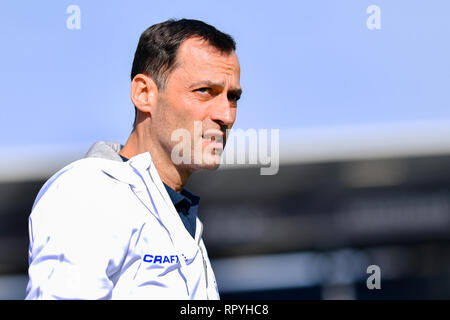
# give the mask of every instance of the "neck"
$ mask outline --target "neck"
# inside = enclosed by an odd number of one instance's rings
[[[163,182],[175,191],[180,192],[188,180],[192,173],[192,171],[188,168],[184,168],[180,166],[175,166],[170,157],[170,152],[166,151],[160,144],[156,143],[152,140],[150,135],[146,135],[143,131],[136,128],[130,135],[124,147],[120,152],[121,155],[129,159],[136,155],[147,152],[150,152],[153,164],[154,164],[160,177]]]

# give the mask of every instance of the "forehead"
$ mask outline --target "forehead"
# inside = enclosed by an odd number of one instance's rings
[[[239,80],[240,70],[239,62],[236,54],[234,51],[227,53],[221,52],[206,41],[202,39],[194,37],[183,41],[178,50],[177,57],[177,69],[186,76],[199,77],[217,77],[230,76]]]

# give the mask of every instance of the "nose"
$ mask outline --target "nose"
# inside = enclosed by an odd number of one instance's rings
[[[212,120],[221,125],[221,127],[231,128],[235,120],[235,108],[232,104],[228,99],[226,95],[223,97],[213,105],[210,116]]]

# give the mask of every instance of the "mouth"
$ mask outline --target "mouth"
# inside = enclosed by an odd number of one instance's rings
[[[224,134],[222,131],[214,129],[209,129],[204,132],[202,136],[203,138],[208,139],[219,137],[223,138]]]
[[[224,134],[222,131],[216,130],[207,130],[202,136],[202,138],[213,142],[215,141],[219,142],[223,142]]]
[[[223,132],[219,130],[212,129],[210,130],[205,131],[202,137],[204,140],[208,141],[210,146],[216,149],[223,149],[224,141],[224,134]]]

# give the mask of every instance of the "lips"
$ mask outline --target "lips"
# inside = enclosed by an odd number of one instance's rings
[[[221,131],[213,129],[209,130],[206,130],[203,135],[202,138],[207,141],[209,142],[210,147],[212,147],[216,149],[223,149],[223,143],[224,133]]]
[[[213,129],[209,129],[211,130],[206,130],[203,135],[202,138],[213,141],[215,141],[217,137],[218,138],[223,140],[224,133],[222,131]]]

